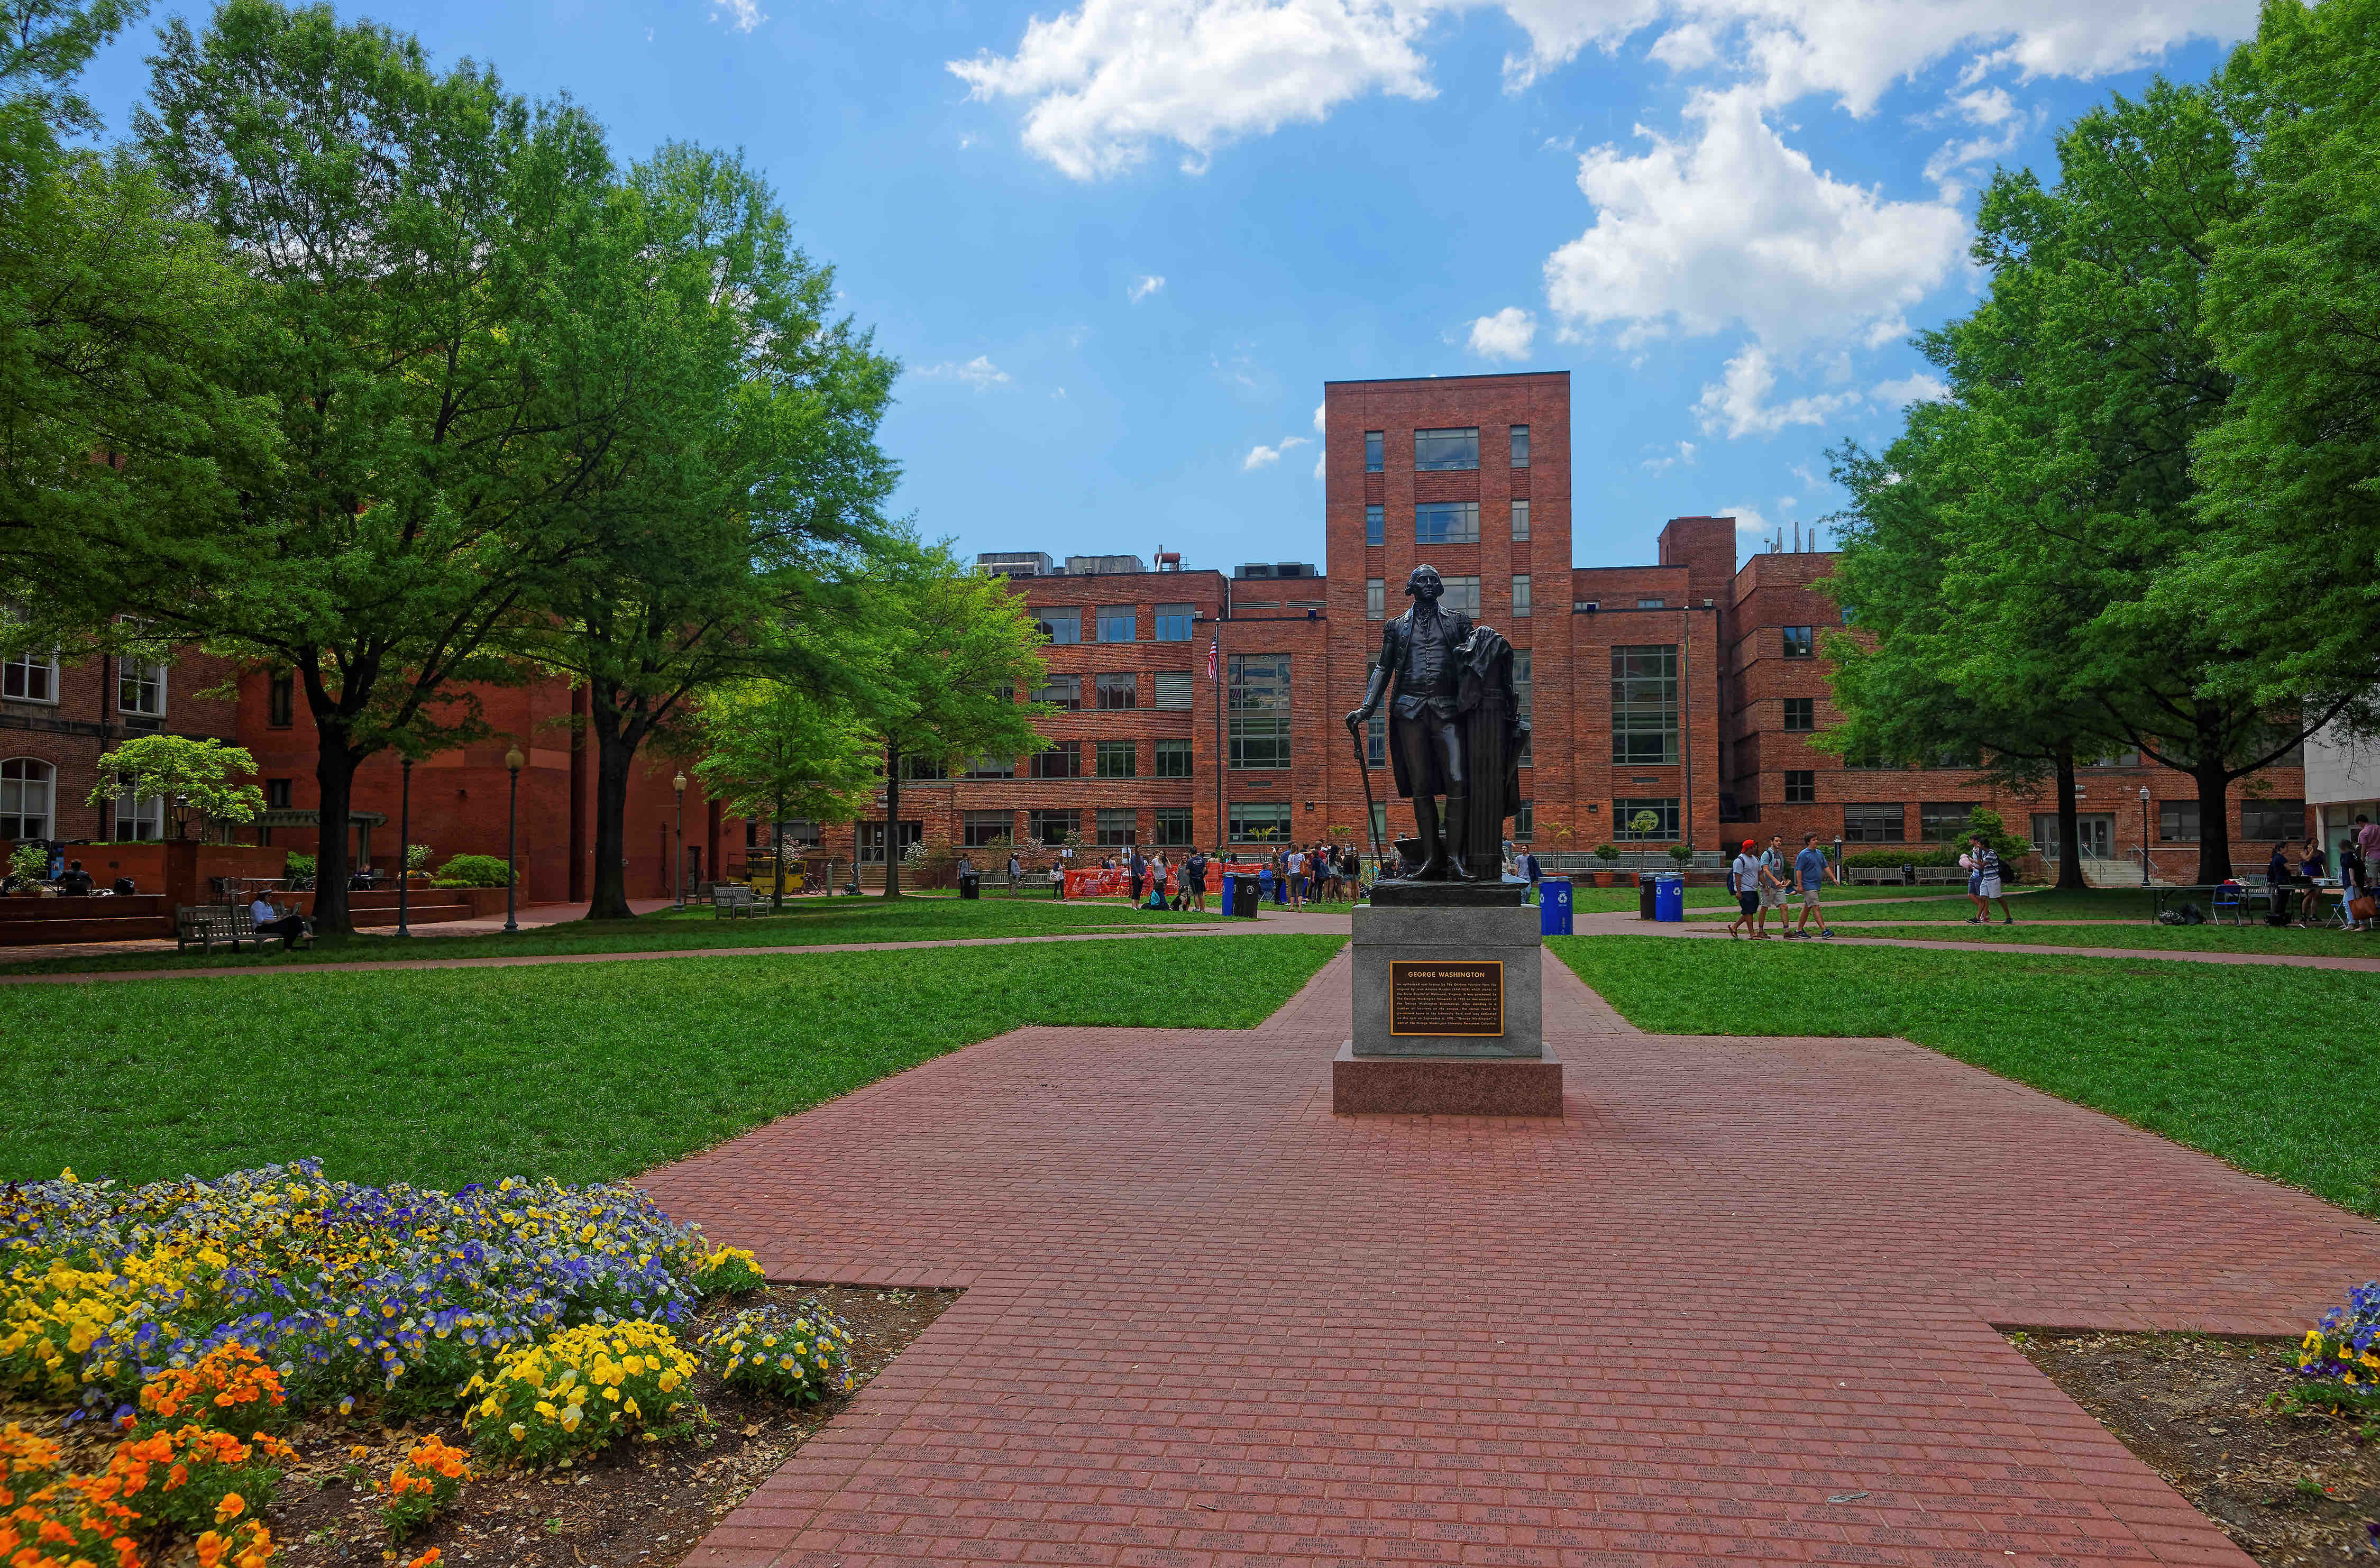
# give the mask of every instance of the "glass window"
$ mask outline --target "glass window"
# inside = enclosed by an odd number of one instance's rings
[[[1027,811],[1027,833],[1033,840],[1044,845],[1056,845],[1079,833],[1079,809],[1066,808],[1062,809],[1036,809]]]
[[[1097,707],[1100,710],[1126,710],[1137,707],[1137,675],[1131,673],[1111,673],[1097,675]]]
[[[948,778],[948,770],[939,760],[912,753],[904,753],[900,757],[900,775],[903,781],[941,781]]]
[[[1920,841],[1932,844],[1952,844],[1961,842],[1966,836],[1970,805],[1962,802],[1925,802],[1920,804]]]
[[[1014,759],[1010,756],[997,756],[986,754],[971,758],[963,776],[971,779],[1006,779],[1014,777]]]
[[[1524,425],[1510,426],[1511,454],[1511,468],[1524,468],[1530,467],[1530,427]]]
[[[1007,811],[972,811],[965,812],[963,822],[963,844],[965,847],[978,849],[991,846],[998,841],[1009,838],[1013,832],[1014,813]]]
[[[1127,643],[1136,640],[1136,619],[1135,607],[1131,606],[1101,607],[1098,612],[1098,633],[1100,643]]]
[[[1478,429],[1474,428],[1417,430],[1415,433],[1415,468],[1419,471],[1475,469],[1478,466]]]
[[[53,703],[58,701],[58,673],[55,651],[45,654],[21,653],[0,664],[0,696],[11,700]]]
[[[1673,841],[1678,838],[1679,803],[1677,797],[1615,799],[1613,803],[1613,829],[1615,842],[1654,842]]]
[[[1478,538],[1478,504],[1475,502],[1424,503],[1415,508],[1415,533],[1417,544],[1476,543]]]
[[[2095,758],[2085,758],[2078,753],[2077,760],[2079,766],[2137,767],[2141,765],[2141,757],[2137,748],[2113,748],[2105,755]]]
[[[1512,615],[1516,618],[1530,617],[1532,614],[1532,577],[1526,574],[1518,574],[1512,578]]]
[[[1137,844],[1137,810],[1131,808],[1102,808],[1096,810],[1097,843],[1103,846],[1130,846]]]
[[[1524,722],[1529,721],[1533,714],[1533,650],[1516,648],[1513,651],[1513,677],[1517,700],[1516,716]]]
[[[886,823],[879,821],[858,823],[857,837],[857,860],[863,864],[884,864]],[[903,853],[923,837],[923,823],[908,820],[897,825],[896,853]]]
[[[292,807],[293,780],[286,778],[266,780],[264,784],[265,805],[269,809],[287,809]]]
[[[1803,659],[1815,657],[1814,627],[1803,626],[1782,627],[1782,657],[1789,659]]]
[[[1384,468],[1384,432],[1378,431],[1365,432],[1365,465],[1366,472],[1382,472]]]
[[[1226,703],[1228,714],[1228,765],[1234,770],[1286,768],[1290,763],[1291,717],[1291,662],[1288,655],[1231,656]]]
[[[128,655],[120,660],[118,708],[122,713],[162,718],[165,711],[166,684],[166,666]]]
[[[1193,844],[1193,814],[1189,808],[1160,808],[1155,809],[1155,845],[1165,847],[1188,846]]]
[[[1814,804],[1815,800],[1815,771],[1789,771],[1784,773],[1784,799],[1786,804]]]
[[[1366,545],[1370,546],[1382,546],[1385,541],[1385,506],[1381,504],[1366,504],[1365,513],[1366,531]]]
[[[1366,748],[1366,765],[1370,768],[1386,768],[1387,717],[1384,703],[1382,711],[1377,711],[1367,723]]]
[[[1371,620],[1383,620],[1385,615],[1385,580],[1378,577],[1366,579],[1366,617]]]
[[[1615,645],[1610,652],[1612,749],[1613,765],[1650,765],[1678,762],[1678,736],[1677,645]]]
[[[1195,606],[1185,603],[1157,604],[1155,611],[1154,639],[1160,642],[1186,642],[1192,639],[1195,616]]]
[[[1528,500],[1516,500],[1511,503],[1511,515],[1512,539],[1515,541],[1526,541],[1531,538],[1530,528],[1531,504]]]
[[[1100,778],[1132,778],[1137,776],[1136,762],[1136,743],[1130,741],[1100,741],[1096,744],[1096,773]]]
[[[1081,775],[1081,745],[1079,741],[1063,741],[1033,754],[1029,760],[1029,776],[1036,778],[1075,778]]]
[[[1290,807],[1285,803],[1234,803],[1228,808],[1228,833],[1232,842],[1243,844],[1274,844],[1287,840],[1290,824]]]
[[[2301,800],[2248,799],[2241,804],[2241,837],[2252,841],[2274,841],[2302,836],[2304,824],[2304,804]]]
[[[1783,699],[1783,729],[1790,733],[1806,733],[1815,730],[1815,699],[1803,697]]]
[[[1155,673],[1155,708],[1161,711],[1186,711],[1192,707],[1193,677],[1189,671],[1167,672],[1162,671]]]
[[[1526,843],[1532,841],[1534,836],[1534,820],[1533,802],[1526,799],[1519,801],[1512,820],[1511,835],[1516,843]]]
[[[1050,675],[1046,684],[1034,691],[1031,698],[1035,702],[1050,705],[1065,710],[1078,710],[1081,705],[1081,675],[1073,674]]]
[[[290,727],[294,721],[294,674],[285,670],[273,672],[269,677],[268,693],[268,726],[273,727]]]
[[[1666,601],[1661,598],[1640,598],[1637,602],[1637,608],[1641,610],[1651,609],[1661,609],[1666,607]]]
[[[1843,840],[1847,843],[1900,843],[1905,841],[1904,810],[1900,802],[1848,804],[1844,807]]]
[[[38,760],[21,758],[0,760],[0,840],[46,840],[53,836],[55,771],[51,764]]]
[[[2201,841],[2200,803],[2194,800],[2158,803],[2158,837],[2160,842],[2194,843]]]
[[[1190,740],[1160,740],[1155,743],[1155,776],[1161,778],[1188,778],[1192,775],[1193,744]]]
[[[1038,612],[1042,629],[1050,641],[1056,644],[1079,644],[1082,639],[1082,614],[1078,607],[1061,608],[1048,607]]]
[[[1475,617],[1479,613],[1480,602],[1479,578],[1475,576],[1447,576],[1441,577],[1444,591],[1440,601],[1441,608],[1448,612]]]
[[[119,789],[115,801],[115,837],[119,841],[149,842],[164,838],[163,796],[136,796],[131,790],[132,775],[119,772],[117,779]]]

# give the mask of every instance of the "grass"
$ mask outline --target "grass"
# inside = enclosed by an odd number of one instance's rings
[[[0,1180],[53,1176],[63,1167],[139,1182],[319,1155],[333,1176],[452,1186],[511,1173],[583,1181],[630,1175],[960,1047],[1029,1024],[1247,1028],[1275,1011],[1340,947],[1342,938],[1287,935],[1152,943],[1129,942],[451,970],[375,971],[0,989],[0,1103],[10,1107]]]
[[[2109,1114],[2367,1215],[2380,1215],[2380,1119],[2373,1115],[2372,1019],[2380,1002],[2380,977],[2350,971],[2127,964],[2119,959],[1771,943],[1725,943],[1619,936],[1549,939],[1548,946],[1634,1024],[1655,1033],[1894,1036]]]
[[[2010,894],[2009,908],[2019,922],[2055,919],[2128,920],[2146,926],[2151,906],[2145,893],[2126,890],[2090,890],[2072,892],[2044,889]],[[1845,904],[1888,899],[1878,906],[1842,915],[1846,919],[1932,921],[1962,920],[1973,913],[1973,905],[1961,888],[1826,888],[1824,903],[1831,911]],[[1995,922],[2000,918],[2000,905],[1995,901],[1991,906]]]
[[[2143,924],[2124,926],[2065,926],[2022,921],[2014,926],[1999,924],[1996,917],[1991,927],[1918,927],[1891,930],[1846,930],[1845,935],[1866,935],[1949,943],[1984,942],[2143,950],[2268,954],[2309,956],[2380,958],[2380,933],[2316,929],[2216,926],[2168,927]]]
[[[626,921],[576,921],[515,932],[400,939],[379,931],[319,940],[310,950],[284,954],[276,942],[264,954],[140,953],[95,957],[58,956],[0,966],[0,974],[91,972],[448,958],[697,950],[704,948],[916,941],[1143,930],[1166,922],[1196,922],[1197,917],[1134,909],[1124,905],[1057,901],[960,901],[953,897],[807,899],[780,915],[721,920],[707,908],[680,915],[662,912]]]

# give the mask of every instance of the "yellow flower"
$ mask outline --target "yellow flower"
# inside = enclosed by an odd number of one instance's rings
[[[515,1421],[508,1428],[509,1434],[516,1441],[525,1440],[528,1434],[528,1428],[523,1424]]]

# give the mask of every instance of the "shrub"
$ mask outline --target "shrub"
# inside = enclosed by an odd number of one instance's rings
[[[316,876],[318,870],[317,857],[292,851],[285,857],[284,877],[293,878]]]
[[[1607,862],[1616,861],[1620,857],[1621,852],[1615,845],[1607,842],[1596,845],[1593,852],[1597,857]]]
[[[392,1547],[454,1501],[464,1483],[472,1477],[466,1453],[431,1435],[417,1441],[377,1489],[382,1498],[382,1514]]]
[[[1960,851],[1954,847],[1935,846],[1927,848],[1845,850],[1840,862],[1845,869],[1894,869],[1906,866],[1932,869],[1957,868]]]
[[[729,1385],[748,1387],[802,1403],[813,1403],[833,1392],[847,1392],[852,1383],[849,1368],[851,1337],[847,1325],[812,1302],[804,1302],[791,1312],[771,1306],[747,1309],[726,1319],[698,1340],[705,1363]]]
[[[487,855],[458,855],[450,858],[437,872],[441,885],[477,887],[504,887],[509,880],[509,868],[504,858]]]
[[[172,1422],[188,1411],[189,1421],[232,1433],[262,1431],[279,1424],[286,1400],[279,1376],[245,1345],[232,1342],[208,1353],[188,1367],[163,1367],[141,1387],[139,1403],[142,1412],[161,1422]]]
[[[2298,1363],[2299,1384],[2291,1391],[2298,1404],[2380,1410],[2380,1280],[2350,1290],[2346,1307],[2332,1308],[2302,1340]]]
[[[44,844],[28,842],[18,844],[11,852],[8,862],[9,875],[21,881],[31,882],[42,880],[49,863],[49,853]]]
[[[757,1288],[765,1282],[765,1277],[751,1251],[738,1248],[722,1248],[704,1257],[692,1277],[693,1287],[705,1299],[723,1295],[741,1295]]]
[[[538,1344],[505,1351],[492,1376],[473,1378],[466,1392],[478,1397],[466,1416],[476,1445],[483,1453],[517,1464],[539,1465],[594,1452],[619,1437],[662,1423],[687,1403],[679,1396],[697,1367],[668,1329],[647,1321],[582,1325]]]

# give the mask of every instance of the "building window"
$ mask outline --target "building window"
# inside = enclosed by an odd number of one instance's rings
[[[1962,802],[1925,802],[1920,804],[1920,842],[1933,844],[1955,844],[1965,840],[1971,806]]]
[[[2242,802],[2240,816],[2242,839],[2252,841],[2277,841],[2302,836],[2305,804],[2301,800],[2267,800],[2249,799]]]
[[[1160,778],[1189,778],[1192,774],[1193,744],[1190,740],[1160,740],[1155,743],[1155,776]]]
[[[1154,639],[1160,642],[1189,642],[1192,638],[1196,613],[1194,606],[1186,603],[1158,604],[1155,611]]]
[[[1514,500],[1511,504],[1512,539],[1517,542],[1529,541],[1531,537],[1530,529],[1531,503],[1527,500]]]
[[[1133,808],[1103,808],[1096,809],[1097,844],[1103,846],[1130,846],[1137,844],[1137,811]]]
[[[1672,764],[1678,761],[1677,645],[1616,645],[1610,652],[1612,760],[1615,766]]]
[[[272,809],[288,809],[292,808],[293,780],[286,778],[266,780],[264,784],[265,806]]]
[[[0,696],[11,700],[54,704],[58,701],[59,681],[55,650],[47,654],[21,653],[0,664]]]
[[[273,671],[269,676],[268,692],[268,727],[291,727],[294,722],[294,676],[292,671]]]
[[[886,822],[861,822],[857,827],[857,862],[866,865],[882,865],[886,858]],[[923,823],[910,820],[898,823],[894,853],[901,854],[923,837]]]
[[[987,754],[971,758],[963,776],[969,779],[1010,779],[1015,776],[1014,759],[1011,756],[995,756]]]
[[[1035,690],[1031,697],[1035,702],[1052,706],[1063,710],[1079,710],[1081,706],[1081,675],[1073,674],[1050,675],[1046,684]]]
[[[1385,615],[1385,578],[1366,578],[1366,617],[1370,620],[1383,620]]]
[[[1516,618],[1531,617],[1532,614],[1532,578],[1527,573],[1513,576],[1512,586],[1512,615]]]
[[[2158,838],[2160,842],[2178,843],[2196,843],[2201,841],[2200,803],[2194,800],[2158,802]]]
[[[1784,773],[1784,803],[1789,804],[1815,804],[1816,799],[1815,771],[1789,771]]]
[[[1229,767],[1235,770],[1287,768],[1290,764],[1291,716],[1291,661],[1288,655],[1231,656],[1227,696]]]
[[[1514,468],[1527,468],[1530,465],[1530,427],[1524,425],[1510,426],[1511,457],[1511,467]]]
[[[1008,811],[967,811],[963,820],[963,842],[965,848],[978,849],[992,846],[996,842],[1009,838],[1013,831],[1014,814]]]
[[[1027,833],[1034,841],[1045,845],[1058,845],[1079,833],[1079,810],[1073,808],[1060,809],[1036,809],[1027,811]]]
[[[1525,799],[1519,801],[1512,820],[1511,835],[1516,843],[1528,843],[1534,839],[1534,813],[1532,801]]]
[[[1049,641],[1054,644],[1079,644],[1082,640],[1082,617],[1080,608],[1045,608],[1038,612],[1041,627]]]
[[[1101,778],[1132,778],[1137,776],[1136,762],[1136,743],[1130,741],[1100,741],[1096,744],[1096,775]]]
[[[1675,841],[1679,835],[1678,797],[1614,799],[1612,824],[1615,842],[1656,842]]]
[[[1063,741],[1035,753],[1029,759],[1029,776],[1035,778],[1075,778],[1081,775],[1081,745],[1079,741]]]
[[[33,759],[18,758],[0,760],[0,839],[18,841],[50,839],[54,817],[55,770],[50,763]]]
[[[117,841],[148,842],[162,839],[164,835],[164,800],[162,796],[136,796],[131,790],[132,775],[120,772],[117,776],[119,790],[115,802],[115,837]]]
[[[1807,733],[1815,730],[1815,699],[1806,698],[1788,698],[1783,699],[1783,729],[1789,733]]]
[[[119,663],[118,711],[124,714],[160,718],[164,715],[166,697],[166,665],[127,655]]]
[[[1415,541],[1422,545],[1464,543],[1475,543],[1478,539],[1478,502],[1422,503],[1415,509]]]
[[[1189,808],[1156,808],[1155,812],[1155,845],[1164,847],[1186,847],[1193,844],[1193,813]]]
[[[1533,650],[1515,649],[1512,670],[1516,701],[1516,717],[1525,723],[1531,721],[1533,713]],[[1522,767],[1533,767],[1534,733],[1524,735],[1518,763]]]
[[[1814,628],[1806,626],[1787,626],[1782,628],[1782,657],[1789,659],[1807,659],[1815,656]]]
[[[1385,506],[1381,504],[1367,504],[1365,509],[1366,544],[1374,547],[1382,546],[1385,542]]]
[[[899,756],[900,777],[905,782],[936,782],[947,780],[949,773],[944,764],[937,759],[905,751]]]
[[[1473,427],[1463,429],[1440,429],[1418,430],[1415,432],[1415,471],[1458,470],[1476,469],[1478,466],[1478,429]]]
[[[1900,803],[1864,803],[1845,805],[1842,835],[1846,843],[1900,843],[1905,841],[1904,810]]]
[[[1666,602],[1662,598],[1640,598],[1637,602],[1637,608],[1641,610],[1657,610],[1665,608]]]
[[[1097,621],[1099,639],[1101,643],[1128,643],[1136,640],[1136,614],[1134,606],[1102,607],[1098,612]]]
[[[1387,714],[1383,711],[1377,711],[1367,723],[1366,757],[1367,768],[1386,769]]]
[[[1137,707],[1137,675],[1131,673],[1099,674],[1096,677],[1097,708],[1100,710],[1130,710]]]
[[[2116,748],[2100,757],[2087,759],[2078,755],[2077,765],[2088,767],[2114,767],[2133,768],[2141,765],[2140,752],[2135,748]]]
[[[1480,578],[1475,576],[1448,576],[1441,577],[1443,592],[1440,602],[1441,610],[1476,618],[1480,605]]]
[[[1190,671],[1157,672],[1154,676],[1155,689],[1155,708],[1161,711],[1186,711],[1192,707],[1193,676]]]
[[[1283,842],[1288,838],[1291,812],[1287,803],[1235,803],[1228,808],[1228,834],[1232,843],[1267,845]]]
[[[1378,431],[1365,432],[1365,465],[1366,472],[1381,472],[1384,468],[1384,432]]]

